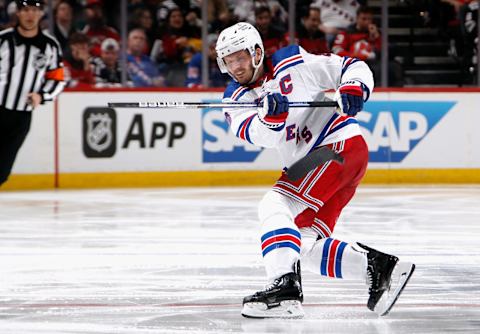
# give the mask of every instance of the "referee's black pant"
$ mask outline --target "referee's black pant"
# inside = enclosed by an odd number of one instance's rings
[[[0,186],[7,180],[10,174],[17,154],[29,131],[31,122],[31,112],[17,111],[6,110],[0,107]]]

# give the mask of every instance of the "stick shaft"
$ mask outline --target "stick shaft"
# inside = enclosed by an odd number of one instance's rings
[[[233,103],[219,103],[197,102],[180,102],[114,102],[108,103],[108,106],[112,108],[136,108],[159,109],[169,108],[184,109],[192,109],[215,108],[256,108],[261,106],[261,104],[253,103],[231,102]],[[339,105],[334,101],[311,101],[307,102],[289,102],[289,107],[292,108],[319,107],[336,107]]]

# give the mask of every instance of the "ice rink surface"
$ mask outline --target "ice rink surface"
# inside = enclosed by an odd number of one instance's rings
[[[264,273],[258,240],[257,204],[268,188],[198,188],[67,191],[0,192],[0,333],[263,333],[351,333],[356,334],[397,333],[480,333],[480,187],[362,187],[342,215],[333,236],[344,241],[359,241],[416,263],[417,269],[390,315],[380,318],[366,308],[367,292],[364,282],[329,279],[303,272],[305,318],[297,320],[255,320],[242,318],[240,314],[242,297],[264,287]]]

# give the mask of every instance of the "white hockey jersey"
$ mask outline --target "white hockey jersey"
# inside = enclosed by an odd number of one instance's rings
[[[372,72],[364,62],[355,58],[345,57],[340,57],[334,54],[314,55],[307,52],[301,47],[297,45],[292,45],[276,51],[272,57],[273,72],[270,80],[264,82],[262,86],[244,86],[234,81],[225,89],[223,102],[253,102],[270,92],[280,93],[288,98],[290,102],[321,101],[326,99],[324,92],[332,89],[336,90],[340,84],[347,81],[356,80],[364,84],[364,100],[367,101],[374,85]],[[283,126],[273,129],[267,127],[259,120],[257,108],[225,108],[223,111],[232,131],[236,136],[257,146],[277,149],[282,157],[284,166],[288,167],[317,147],[343,140],[361,134],[357,120],[353,117],[339,115],[334,108],[307,108],[290,108],[287,120]]]

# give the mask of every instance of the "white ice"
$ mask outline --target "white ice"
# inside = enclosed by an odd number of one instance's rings
[[[396,305],[387,317],[379,317],[366,308],[367,292],[364,282],[327,279],[307,273],[303,273],[305,319],[298,320],[258,320],[242,318],[240,314],[242,297],[261,288],[265,282],[258,238],[257,204],[268,188],[198,188],[70,191],[0,192],[0,333],[239,333],[350,333],[359,334],[392,333],[480,333],[480,187],[424,187],[362,187],[340,218],[333,236],[344,241],[359,241],[416,263],[417,269]]]

